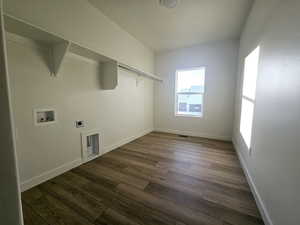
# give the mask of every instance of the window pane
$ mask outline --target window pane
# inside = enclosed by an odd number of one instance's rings
[[[184,94],[178,94],[177,97],[177,112],[175,112],[179,115],[185,115],[198,116],[202,116],[203,108],[203,95],[201,94],[190,94],[192,95]]]
[[[248,148],[249,150],[250,148],[252,132],[253,117],[254,107],[254,103],[244,98],[242,100],[241,118],[240,127],[240,131],[245,142]]]
[[[203,93],[204,91],[205,71],[205,67],[197,69],[182,71],[177,71],[177,84],[176,91],[179,92],[198,92]]]
[[[244,71],[243,91],[243,96],[245,96],[253,100],[255,100],[256,85],[258,73],[258,65],[259,61],[260,47],[257,47],[256,49],[247,56],[245,60]]]

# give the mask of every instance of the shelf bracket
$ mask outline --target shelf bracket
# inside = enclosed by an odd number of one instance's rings
[[[57,76],[59,72],[64,59],[68,51],[70,46],[70,42],[69,41],[65,41],[57,44],[54,44],[52,48],[53,66],[52,71],[52,75]]]

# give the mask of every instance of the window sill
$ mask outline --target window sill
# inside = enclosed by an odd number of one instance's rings
[[[180,117],[195,118],[203,118],[203,115],[194,115],[180,114],[175,114],[175,117]]]

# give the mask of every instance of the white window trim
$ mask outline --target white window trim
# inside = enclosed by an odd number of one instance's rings
[[[174,104],[174,113],[175,117],[179,117],[198,118],[203,118],[204,116],[204,108],[206,96],[206,75],[207,67],[205,66],[198,66],[200,67],[196,67],[180,69],[176,70],[175,77],[175,82],[174,95],[175,99]],[[201,70],[199,69],[204,69],[204,91],[202,92],[177,92],[177,85],[178,77],[178,73],[182,71],[186,71]],[[199,94],[203,96],[202,108],[202,112],[201,115],[196,115],[182,114],[178,114],[177,111],[178,97],[178,93],[181,94]]]

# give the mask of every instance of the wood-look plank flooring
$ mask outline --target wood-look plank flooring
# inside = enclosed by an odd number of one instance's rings
[[[170,134],[153,132],[132,142],[46,182],[23,193],[22,198],[25,225],[262,225],[263,223],[235,152],[231,143],[201,138],[182,137]]]

